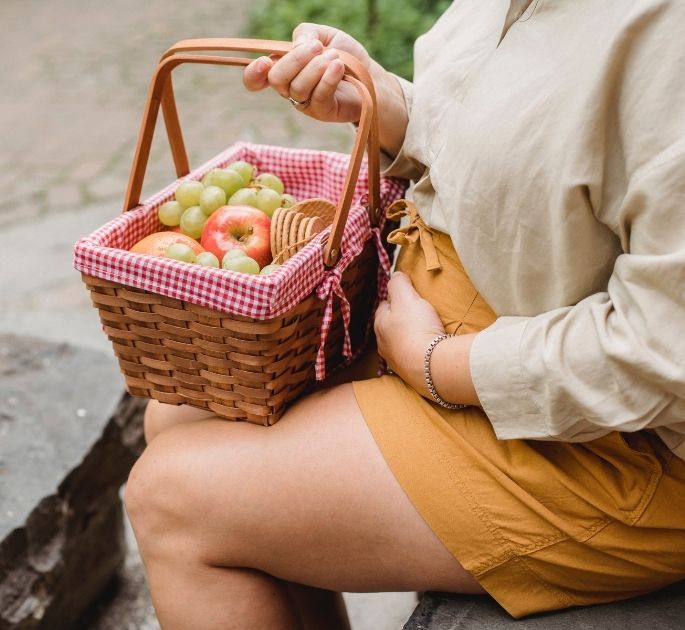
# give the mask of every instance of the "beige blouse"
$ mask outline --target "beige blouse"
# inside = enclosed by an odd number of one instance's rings
[[[586,441],[615,430],[629,432],[652,427],[678,456],[685,458],[685,36],[685,0],[457,0],[415,47],[415,83],[402,82],[411,116],[403,148],[387,172],[415,179],[414,198],[426,223],[449,234],[472,280],[499,317],[495,324],[477,336],[469,359],[477,392],[498,437]]]

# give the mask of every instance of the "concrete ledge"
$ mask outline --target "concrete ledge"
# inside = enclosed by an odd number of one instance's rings
[[[518,621],[513,619],[490,597],[448,595],[440,593],[426,593],[421,598],[419,604],[405,626],[403,630],[498,630],[502,629],[531,630],[610,630],[619,629],[682,630],[685,626],[685,581],[644,596],[614,603],[578,608],[532,616]]]

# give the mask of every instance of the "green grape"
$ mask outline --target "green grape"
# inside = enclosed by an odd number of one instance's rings
[[[243,181],[242,177],[238,171],[234,169],[216,169],[212,177],[211,184],[222,188],[228,198],[243,186]]]
[[[165,252],[165,256],[172,259],[189,263],[196,263],[196,256],[191,247],[183,243],[173,243],[166,248]]]
[[[281,265],[277,263],[271,263],[262,268],[260,272],[260,275],[267,275],[275,271],[279,268],[281,267]]]
[[[223,260],[239,257],[247,256],[245,250],[239,247],[234,247],[226,252],[224,255]]]
[[[292,195],[285,193],[281,195],[281,207],[286,208],[291,207],[297,203],[297,199]]]
[[[228,205],[246,205],[256,207],[257,201],[257,189],[251,188],[241,188],[232,195],[228,201]]]
[[[202,177],[201,183],[206,187],[213,185],[216,185],[213,178],[217,172],[221,170],[221,169],[216,168],[211,170]]]
[[[242,185],[245,186],[249,185],[249,184],[256,175],[256,168],[251,164],[245,161],[235,161],[228,165],[227,169],[232,169],[236,171],[240,174],[242,181]]]
[[[226,255],[222,261],[222,268],[226,270],[236,271],[238,272],[250,274],[259,274],[260,270],[259,265],[255,260],[245,255],[243,256],[234,256],[230,257]]]
[[[284,193],[284,185],[281,179],[275,175],[271,173],[262,173],[256,177],[256,183],[262,186],[275,190],[279,195]]]
[[[205,188],[200,195],[199,205],[205,215],[209,216],[217,209],[226,204],[226,194],[222,188],[213,185]]]
[[[201,192],[205,189],[201,182],[195,181],[187,181],[180,184],[177,188],[175,194],[176,199],[184,209],[198,205]]]
[[[263,188],[258,191],[256,201],[256,207],[270,217],[272,216],[274,212],[281,204],[281,195],[276,191],[270,188]]]
[[[169,201],[161,205],[158,211],[158,217],[161,223],[170,227],[174,227],[179,225],[181,216],[184,210],[182,206],[175,200],[173,201]]]
[[[211,252],[206,251],[197,255],[196,261],[199,265],[204,266],[219,268],[220,264],[218,258]]]
[[[186,209],[180,219],[180,226],[182,233],[196,239],[200,238],[204,225],[207,220],[207,217],[198,205]]]

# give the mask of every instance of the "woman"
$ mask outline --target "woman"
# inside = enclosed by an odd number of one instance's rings
[[[131,474],[126,501],[148,572],[155,607],[164,628],[348,628],[337,591],[424,590],[490,594],[513,615],[621,599],[652,590],[685,577],[685,176],[685,43],[676,31],[685,19],[684,3],[666,0],[545,2],[455,2],[416,47],[416,78],[413,86],[385,72],[354,39],[332,28],[303,24],[294,31],[295,49],[280,59],[259,58],[246,68],[243,81],[252,91],[271,86],[306,114],[325,121],[358,121],[360,102],[344,82],[336,50],[350,51],[370,69],[378,91],[382,147],[395,160],[387,172],[416,180],[410,224],[393,235],[403,246],[386,302],[379,307],[375,322],[379,351],[395,374],[328,389],[301,400],[271,429],[219,421],[192,410],[151,403],[145,420],[149,446]]]

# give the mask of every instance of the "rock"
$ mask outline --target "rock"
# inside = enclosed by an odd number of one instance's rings
[[[144,567],[138,552],[135,539],[129,522],[125,518],[125,529],[127,545],[127,552],[124,564],[117,572],[115,579],[109,584],[105,592],[94,603],[79,621],[74,630],[161,630],[153,608]]]
[[[0,334],[0,630],[44,628],[52,630],[68,629],[110,580],[125,556],[120,488],[142,447],[142,410],[145,402],[125,396],[123,381],[113,357],[102,353],[25,337]]]
[[[422,596],[418,605],[411,617],[404,626],[404,630],[503,630],[507,629],[526,630],[565,630],[569,629],[602,630],[613,628],[649,628],[653,630],[681,630],[683,626],[683,611],[685,607],[685,581],[661,590],[639,597],[614,603],[570,609],[536,615],[519,620],[515,620],[491,598],[486,596],[463,596],[438,593],[427,593]]]

